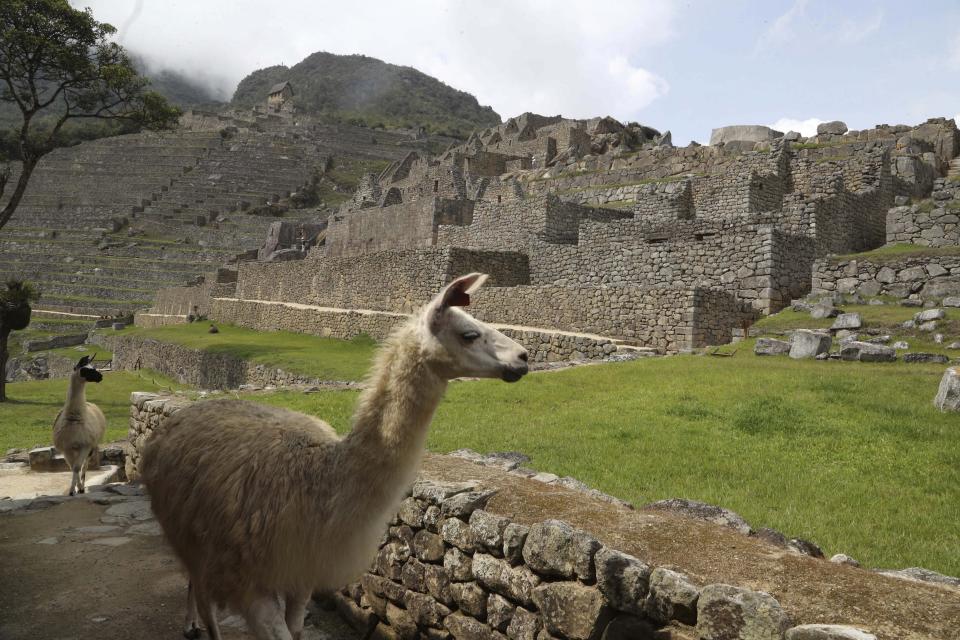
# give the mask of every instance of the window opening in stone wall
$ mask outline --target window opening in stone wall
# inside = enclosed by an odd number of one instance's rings
[[[497,197],[497,203],[500,204],[502,203],[502,197],[503,196],[499,195]]]
[[[439,180],[435,180],[434,182],[433,189],[434,193],[437,193],[439,188]]]
[[[704,233],[696,233],[693,238],[697,241],[703,241],[707,239],[711,239],[716,236],[716,233],[708,232]]]
[[[648,244],[659,244],[664,243],[669,239],[665,236],[654,236],[648,237],[644,241]]]

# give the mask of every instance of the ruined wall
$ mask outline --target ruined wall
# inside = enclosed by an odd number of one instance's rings
[[[96,335],[94,341],[113,351],[112,370],[136,371],[142,369],[154,370],[181,383],[204,389],[234,389],[246,384],[261,386],[282,386],[298,384],[321,385],[327,381],[247,361],[232,355],[189,348],[179,344],[164,342],[138,336],[108,335]]]
[[[324,308],[291,303],[242,300],[236,299],[214,299],[210,319],[262,331],[283,330],[341,339],[350,339],[360,335],[366,335],[382,341],[400,324],[407,321],[409,316],[397,313]],[[600,359],[616,352],[618,347],[614,340],[606,337],[571,334],[548,329],[532,330],[503,327],[502,332],[527,348],[532,362],[551,362],[574,359]]]
[[[629,212],[584,207],[572,202],[565,202],[553,195],[535,197],[497,202],[491,199],[478,202],[474,209],[472,223],[464,226],[442,226],[438,228],[437,241],[438,246],[454,246],[500,248],[523,250],[534,240],[552,244],[576,244],[581,222],[587,220],[613,220],[633,217]]]
[[[937,179],[930,200],[922,203],[895,207],[888,210],[886,222],[886,242],[891,243],[910,243],[924,246],[939,247],[960,245],[960,187],[960,181]]]
[[[863,296],[887,295],[897,298],[905,298],[915,293],[926,300],[937,300],[947,296],[960,296],[960,255],[936,255],[912,256],[883,258],[872,260],[840,260],[822,259],[815,262],[813,267],[812,292],[816,294],[843,293],[858,293]]]
[[[542,285],[499,288],[486,286],[478,292],[469,311],[480,319],[494,323],[532,326],[575,332],[596,334],[627,339],[633,344],[655,348],[663,352],[672,353],[690,347],[693,333],[693,292],[682,289],[646,289],[638,287],[557,286]]]
[[[529,283],[529,268],[526,256],[515,252],[453,248],[411,249],[348,257],[328,257],[313,251],[306,260],[277,263],[242,263],[236,297],[247,299],[281,301],[339,308],[371,309],[400,312],[410,312],[422,306],[455,277],[472,272],[481,272],[490,275],[489,285],[510,286]]]

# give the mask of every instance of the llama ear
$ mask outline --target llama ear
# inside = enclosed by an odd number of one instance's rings
[[[78,362],[75,367],[75,370],[80,369],[88,365],[92,359],[90,356],[83,356]]]
[[[439,297],[440,301],[439,308],[443,309],[454,306],[470,306],[470,295],[480,288],[488,278],[487,274],[476,273],[472,273],[458,278],[448,285]]]
[[[430,323],[433,329],[437,328],[446,311],[451,307],[463,307],[471,305],[470,295],[481,287],[486,280],[488,275],[479,273],[472,273],[458,278],[448,285],[429,305]]]

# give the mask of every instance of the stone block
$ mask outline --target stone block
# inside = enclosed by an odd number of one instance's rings
[[[469,518],[475,510],[484,508],[489,500],[494,494],[494,491],[469,491],[456,494],[444,500],[441,509],[442,515],[446,517]]]
[[[945,307],[951,307],[953,308],[960,307],[960,297],[949,296],[943,299],[941,304]]]
[[[785,355],[790,352],[791,346],[789,342],[771,338],[764,338],[762,337],[757,339],[754,349],[754,353],[759,356],[774,355]]]
[[[630,555],[604,547],[597,552],[595,557],[597,586],[613,607],[621,611],[644,616],[651,572],[651,567]]]
[[[469,615],[482,620],[486,618],[486,610],[488,594],[481,586],[473,582],[468,582],[464,583],[453,583],[451,586],[451,595],[458,608]]]
[[[599,637],[606,625],[612,617],[612,611],[597,588],[585,586],[575,582],[554,582],[537,587],[533,594],[534,601],[541,614],[545,628],[550,634],[571,640],[594,640]]]
[[[469,521],[470,528],[473,534],[473,538],[476,544],[483,547],[494,555],[501,555],[504,542],[503,532],[510,523],[510,519],[482,510],[475,510],[471,515]]]
[[[821,302],[814,305],[810,312],[812,318],[817,319],[824,319],[836,316],[839,312],[830,302]]]
[[[440,534],[444,541],[466,553],[471,554],[476,550],[476,544],[473,537],[473,532],[467,523],[455,517],[451,517],[442,521],[440,528]]]
[[[862,319],[860,313],[843,313],[837,316],[830,330],[851,330],[860,329],[862,326]]]
[[[724,584],[715,584],[704,587],[698,600],[696,633],[701,640],[781,640],[790,625],[789,619],[775,599],[765,592],[758,592]]]
[[[522,551],[529,532],[529,527],[511,522],[504,530],[503,535],[503,555],[511,564],[516,565],[523,562]]]
[[[440,535],[432,533],[424,529],[417,532],[414,537],[412,547],[416,557],[425,562],[441,562],[444,556],[445,551],[444,540]]]
[[[649,593],[646,604],[647,615],[663,624],[675,619],[684,624],[692,625],[696,623],[697,607],[700,590],[687,579],[683,574],[663,568],[657,568],[651,573],[649,583]]]
[[[414,483],[412,490],[412,497],[439,506],[448,498],[455,495],[472,490],[476,487],[476,483],[470,482],[439,482],[422,480]]]
[[[339,593],[333,593],[333,599],[338,612],[343,620],[345,621],[363,637],[367,636],[377,624],[377,617],[371,612],[360,608],[355,602]]]
[[[540,584],[540,578],[526,566],[513,567],[505,560],[495,558],[487,554],[478,553],[473,556],[472,567],[474,577],[478,582],[489,590],[509,598],[515,602],[529,606],[533,602],[532,597],[534,589]]]
[[[487,620],[488,624],[498,631],[505,632],[509,625],[516,607],[508,600],[497,594],[489,594],[487,604]]]
[[[404,640],[418,640],[419,632],[417,625],[412,616],[407,610],[399,607],[388,601],[386,613],[387,621],[392,629]]]
[[[946,314],[943,308],[932,308],[916,313],[914,316],[914,320],[917,324],[944,319]]]
[[[826,333],[802,329],[796,331],[792,334],[790,343],[791,345],[789,356],[794,359],[811,358],[823,353],[828,352],[832,343],[832,339],[830,335]]]
[[[444,622],[445,626],[456,640],[506,640],[507,637],[487,625],[461,613],[454,613],[446,618]]]
[[[942,411],[960,411],[960,371],[955,367],[950,367],[945,372],[940,383],[937,394],[934,400],[934,405]]]
[[[893,347],[865,342],[853,341],[842,346],[840,353],[841,359],[847,361],[876,362],[892,362],[896,360],[896,351]]]
[[[447,549],[445,554],[443,566],[449,573],[451,580],[455,582],[463,582],[472,580],[472,560],[470,556],[464,553],[458,548]]]
[[[541,575],[558,578],[578,578],[585,581],[592,581],[594,577],[594,556],[601,546],[597,540],[585,532],[575,529],[565,522],[554,520],[549,520],[531,527],[524,545],[522,555],[527,565]]]
[[[425,511],[425,505],[413,497],[409,497],[402,501],[398,510],[398,516],[400,520],[411,527],[420,528],[424,527],[423,519]]]
[[[450,614],[450,609],[442,604],[435,601],[431,596],[420,593],[408,592],[405,595],[405,608],[416,624],[429,627],[439,627],[444,618]]]
[[[847,125],[841,121],[831,121],[818,124],[817,129],[817,134],[820,135],[828,134],[833,135],[842,135],[848,131]]]
[[[903,354],[902,359],[903,362],[912,363],[926,363],[945,364],[949,362],[949,358],[942,354],[918,352]]]
[[[506,635],[512,640],[536,640],[538,634],[542,627],[541,619],[537,614],[522,607],[517,607],[514,611],[510,623],[507,628]]]

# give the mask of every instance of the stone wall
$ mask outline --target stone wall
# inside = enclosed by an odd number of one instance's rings
[[[898,206],[890,209],[887,214],[886,225],[886,242],[891,243],[909,243],[931,247],[954,246],[960,244],[960,181],[937,179],[930,200],[917,204]]]
[[[378,340],[384,339],[401,323],[410,317],[400,313],[324,308],[292,303],[255,301],[219,298],[214,300],[211,319],[262,331],[283,330],[342,339],[350,339],[359,335],[366,335]],[[618,342],[612,338],[566,332],[553,329],[524,329],[500,325],[503,332],[529,350],[533,362],[550,362],[573,359],[600,359],[618,351]]]
[[[905,298],[915,294],[926,300],[934,300],[949,296],[960,295],[960,255],[937,255],[933,254],[880,260],[840,260],[822,259],[815,262],[813,268],[813,294],[845,293],[858,293],[863,296],[887,295],[897,298]]]
[[[305,260],[279,263],[241,263],[236,298],[291,302],[326,307],[364,309],[409,313],[425,304],[455,277],[473,272],[481,272],[490,275],[488,283],[495,286],[511,286],[529,283],[529,266],[526,256],[516,252],[453,248],[388,251],[352,257],[325,257],[315,250]]]
[[[437,246],[478,247],[521,250],[527,247],[534,240],[551,244],[576,244],[581,222],[587,220],[605,221],[633,217],[630,212],[584,207],[572,202],[564,202],[553,194],[543,196],[500,202],[489,200],[478,202],[474,210],[471,224],[459,226],[439,226],[437,236]]]
[[[326,381],[247,361],[231,355],[189,348],[178,344],[163,342],[138,336],[106,335],[95,335],[94,341],[113,351],[112,369],[132,371],[142,369],[152,369],[182,383],[205,389],[235,389],[245,384],[261,386],[281,386],[298,384],[315,385],[339,381]]]

